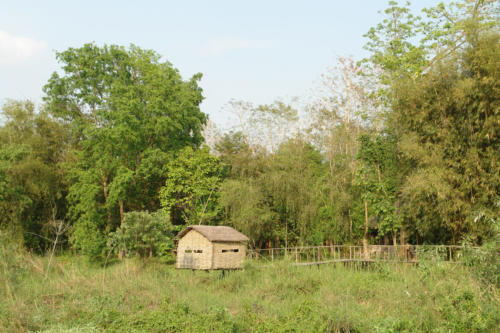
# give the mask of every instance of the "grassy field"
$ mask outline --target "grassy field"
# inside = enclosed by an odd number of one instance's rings
[[[4,257],[0,267],[0,331],[75,332],[284,332],[491,332],[499,330],[500,314],[498,290],[478,282],[468,270],[460,265],[443,263],[421,263],[418,267],[406,265],[374,264],[369,267],[346,267],[342,265],[326,265],[319,267],[294,267],[285,261],[276,262],[265,269],[255,262],[247,262],[244,270],[231,272],[223,276],[221,271],[206,272],[174,269],[171,265],[152,260],[147,262],[131,259],[115,262],[104,268],[81,257],[61,256],[54,259],[50,271],[46,274],[48,259],[24,254],[16,256]]]

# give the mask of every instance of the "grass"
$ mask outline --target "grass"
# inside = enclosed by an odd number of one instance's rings
[[[83,257],[62,256],[55,258],[50,271],[45,278],[46,258],[24,255],[22,259],[4,266],[0,290],[0,331],[75,332],[279,332],[476,332],[498,331],[500,321],[499,300],[496,287],[481,285],[467,269],[458,264],[436,263],[423,263],[417,267],[405,265],[375,264],[364,268],[339,265],[324,265],[320,267],[294,267],[285,261],[276,262],[271,266],[263,268],[254,262],[247,262],[244,270],[230,272],[223,277],[220,271],[207,272],[175,269],[171,266],[154,260],[144,262],[130,258],[105,267],[90,263]]]

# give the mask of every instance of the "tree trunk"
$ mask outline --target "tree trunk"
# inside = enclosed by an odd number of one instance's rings
[[[61,220],[57,231],[56,232],[56,237],[53,243],[53,245],[49,260],[45,274],[45,278],[46,280],[49,273],[49,272],[52,260],[52,259],[54,255],[58,240],[59,235],[62,233],[63,225],[63,221]],[[55,223],[55,213],[53,216],[53,220]]]
[[[285,228],[286,226],[285,231],[285,248],[288,248],[288,219],[285,219]],[[286,251],[285,252],[286,254]]]
[[[368,258],[368,239],[367,241],[368,233],[368,205],[367,200],[364,201],[365,215],[365,229],[363,237],[363,249],[365,257],[366,258]]]
[[[350,240],[352,240],[352,228],[353,226],[351,212],[349,208],[348,212],[349,216],[349,232]]]
[[[100,171],[103,184],[103,192],[105,204],[107,203],[108,194],[107,191],[107,178],[105,177],[103,172],[101,168]],[[108,209],[107,219],[108,223],[106,227],[106,231],[109,232],[111,219],[111,213]]]
[[[120,221],[122,224],[124,217],[124,206],[123,201],[120,201],[119,206],[120,204]]]

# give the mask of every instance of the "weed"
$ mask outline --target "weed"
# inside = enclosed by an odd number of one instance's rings
[[[53,267],[45,280],[45,272],[33,266],[45,267],[46,259],[21,253],[16,257],[11,256],[9,263],[3,262],[0,307],[0,331],[77,332],[105,331],[110,332],[321,332],[424,332],[428,331],[481,332],[496,331],[500,322],[498,291],[492,286],[486,291],[470,269],[461,265],[436,263],[430,260],[417,267],[380,263],[367,269],[357,270],[341,265],[325,265],[318,268],[296,267],[285,261],[277,261],[265,268],[254,262],[246,263],[243,270],[233,271],[221,278],[221,273],[217,271],[210,272],[178,270],[157,260],[126,259],[106,267],[93,264],[80,257],[62,256],[53,259]],[[7,293],[6,284],[11,290]]]

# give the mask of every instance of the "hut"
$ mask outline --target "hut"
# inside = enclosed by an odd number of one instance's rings
[[[176,267],[178,268],[208,270],[223,269],[236,269],[241,268],[244,259],[246,255],[246,244],[249,238],[231,227],[224,226],[190,225],[178,234],[177,258]]]

